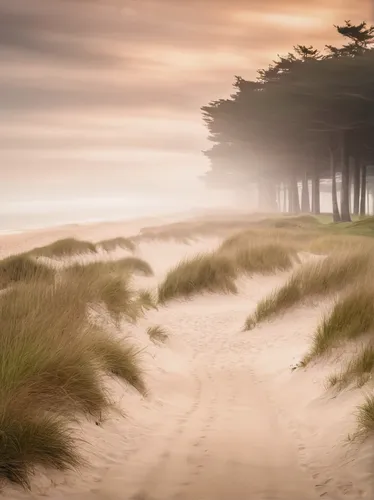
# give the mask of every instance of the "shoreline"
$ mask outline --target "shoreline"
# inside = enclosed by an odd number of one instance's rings
[[[22,231],[11,231],[4,233],[0,233],[0,258],[30,250],[35,247],[43,246],[57,240],[67,238],[72,238],[93,240],[111,238],[119,236],[134,236],[140,231],[142,227],[149,225],[156,226],[183,219],[183,217],[169,214],[169,216],[161,217],[143,217],[111,221],[87,222],[81,224],[75,223],[53,226],[30,229]],[[99,239],[96,234],[100,234]]]

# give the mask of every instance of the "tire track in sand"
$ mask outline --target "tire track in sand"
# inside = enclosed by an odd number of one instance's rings
[[[294,450],[283,433],[272,410],[257,384],[252,380],[246,371],[218,370],[213,367],[201,379],[201,395],[194,401],[193,410],[189,414],[182,430],[170,439],[167,453],[147,476],[138,491],[129,498],[133,500],[227,500],[231,499],[286,500],[310,500],[318,498],[312,483],[299,466]]]

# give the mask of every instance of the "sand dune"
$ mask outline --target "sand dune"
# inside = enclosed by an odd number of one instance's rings
[[[127,418],[117,413],[100,426],[86,422],[77,430],[83,439],[82,446],[91,464],[78,474],[41,473],[35,478],[31,493],[8,487],[2,494],[5,499],[48,498],[55,500],[248,500],[370,499],[374,494],[373,483],[372,442],[347,446],[346,437],[355,427],[353,408],[363,400],[363,390],[351,390],[337,399],[326,391],[324,384],[327,371],[321,363],[306,370],[291,370],[308,349],[311,334],[321,314],[321,307],[303,307],[250,332],[242,332],[244,321],[259,300],[284,281],[290,273],[280,273],[275,276],[257,276],[240,280],[238,296],[202,295],[188,301],[172,302],[166,307],[151,312],[135,326],[123,325],[123,333],[142,349],[142,358],[150,393],[147,399],[115,382],[116,399]],[[184,257],[215,246],[218,240],[211,239],[190,246],[174,243],[144,243],[139,246],[139,255],[149,261],[155,271],[154,278],[136,277],[138,286],[157,284],[171,266]],[[145,332],[147,326],[160,324],[171,334],[165,345],[151,343]],[[118,234],[118,227],[103,232],[100,227],[88,234],[93,240]],[[87,239],[87,232],[79,235]],[[45,235],[46,242],[52,235]]]

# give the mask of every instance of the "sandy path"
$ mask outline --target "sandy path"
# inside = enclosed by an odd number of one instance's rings
[[[283,500],[317,498],[314,494],[314,489],[302,472],[297,462],[293,448],[279,426],[275,415],[260,390],[244,371],[220,371],[212,367],[210,371],[205,370],[197,386],[190,412],[180,423],[176,434],[171,438],[158,462],[146,475],[143,483],[136,493],[128,498],[134,499],[207,500],[227,500],[231,498],[247,498]]]
[[[340,443],[355,426],[353,407],[363,399],[360,391],[354,391],[338,400],[325,397],[324,381],[331,368],[292,372],[290,366],[299,360],[310,342],[309,337],[320,317],[321,309],[311,307],[294,311],[273,323],[266,324],[251,332],[241,332],[245,318],[259,300],[286,279],[286,274],[269,277],[256,276],[240,283],[241,293],[236,296],[200,296],[191,301],[175,303],[148,314],[131,333],[146,345],[144,330],[151,324],[161,324],[172,334],[169,346],[157,347],[148,344],[146,360],[151,397],[145,402],[135,394],[120,395],[127,418],[112,418],[101,427],[92,426],[86,429],[91,445],[91,469],[82,470],[81,475],[68,475],[53,485],[35,486],[31,494],[8,490],[7,500],[49,498],[56,500],[307,500],[322,498],[326,500],[357,500],[361,498],[373,498],[371,486],[373,482],[370,444],[358,454],[348,455]],[[141,255],[153,265],[157,275],[152,279],[144,279],[144,285],[159,282],[165,270],[186,255],[202,250],[205,243],[189,246],[164,244],[143,244]]]
[[[181,383],[180,389],[184,396],[184,404],[169,405],[164,408],[164,428],[159,427],[136,451],[127,463],[112,468],[94,490],[82,498],[86,500],[221,500],[238,499],[295,500],[319,498],[315,490],[311,475],[306,474],[299,461],[297,445],[291,434],[279,421],[276,410],[255,378],[251,375],[249,351],[242,348],[244,342],[238,332],[248,311],[248,301],[232,297],[221,298],[212,296],[199,298],[195,302],[176,304],[156,314],[157,321],[165,325],[187,344],[189,372],[186,376],[190,383]],[[267,288],[271,289],[278,277],[268,281]],[[217,310],[217,298],[222,307]],[[165,399],[174,395],[162,394]]]

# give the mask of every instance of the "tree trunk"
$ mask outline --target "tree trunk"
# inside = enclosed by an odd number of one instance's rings
[[[290,212],[294,214],[299,214],[300,212],[300,206],[298,189],[298,185],[297,180],[295,176],[292,176],[290,182],[289,190],[290,196]]]
[[[342,176],[341,185],[341,222],[351,222],[350,210],[349,205],[350,191],[349,186],[349,158],[348,154],[347,133],[343,131],[342,135],[341,150],[341,172]]]
[[[259,212],[272,213],[278,211],[277,200],[277,191],[275,183],[270,182],[266,179],[260,179],[258,183],[259,195]]]
[[[306,171],[305,172],[302,181],[302,190],[301,209],[302,213],[309,213],[310,211],[309,189],[308,183],[308,179]]]
[[[312,179],[312,212],[317,215],[320,214],[320,181],[319,174],[315,173]]]
[[[368,185],[366,189],[367,191],[367,195],[366,210],[366,214],[367,216],[371,216],[372,215],[371,206],[371,189],[369,185]]]
[[[332,191],[332,206],[333,218],[333,222],[338,223],[336,222],[341,222],[341,218],[340,216],[337,198],[336,181],[336,168],[334,154],[331,148],[330,150],[330,165],[331,169]]]
[[[271,213],[278,212],[277,190],[277,187],[275,183],[270,181],[266,181],[266,187],[268,203],[269,210]]]
[[[361,179],[360,185],[361,183],[360,206],[360,216],[365,216],[366,214],[366,171],[367,169],[365,164],[361,163]]]
[[[281,183],[277,184],[277,210],[278,212],[282,212],[281,203]]]
[[[354,160],[353,181],[353,186],[354,190],[353,195],[353,213],[354,215],[358,215],[360,211],[360,163],[359,158],[356,157]]]
[[[286,213],[288,212],[288,208],[287,204],[288,196],[287,197],[288,192],[288,188],[286,183],[283,183],[283,212]]]

